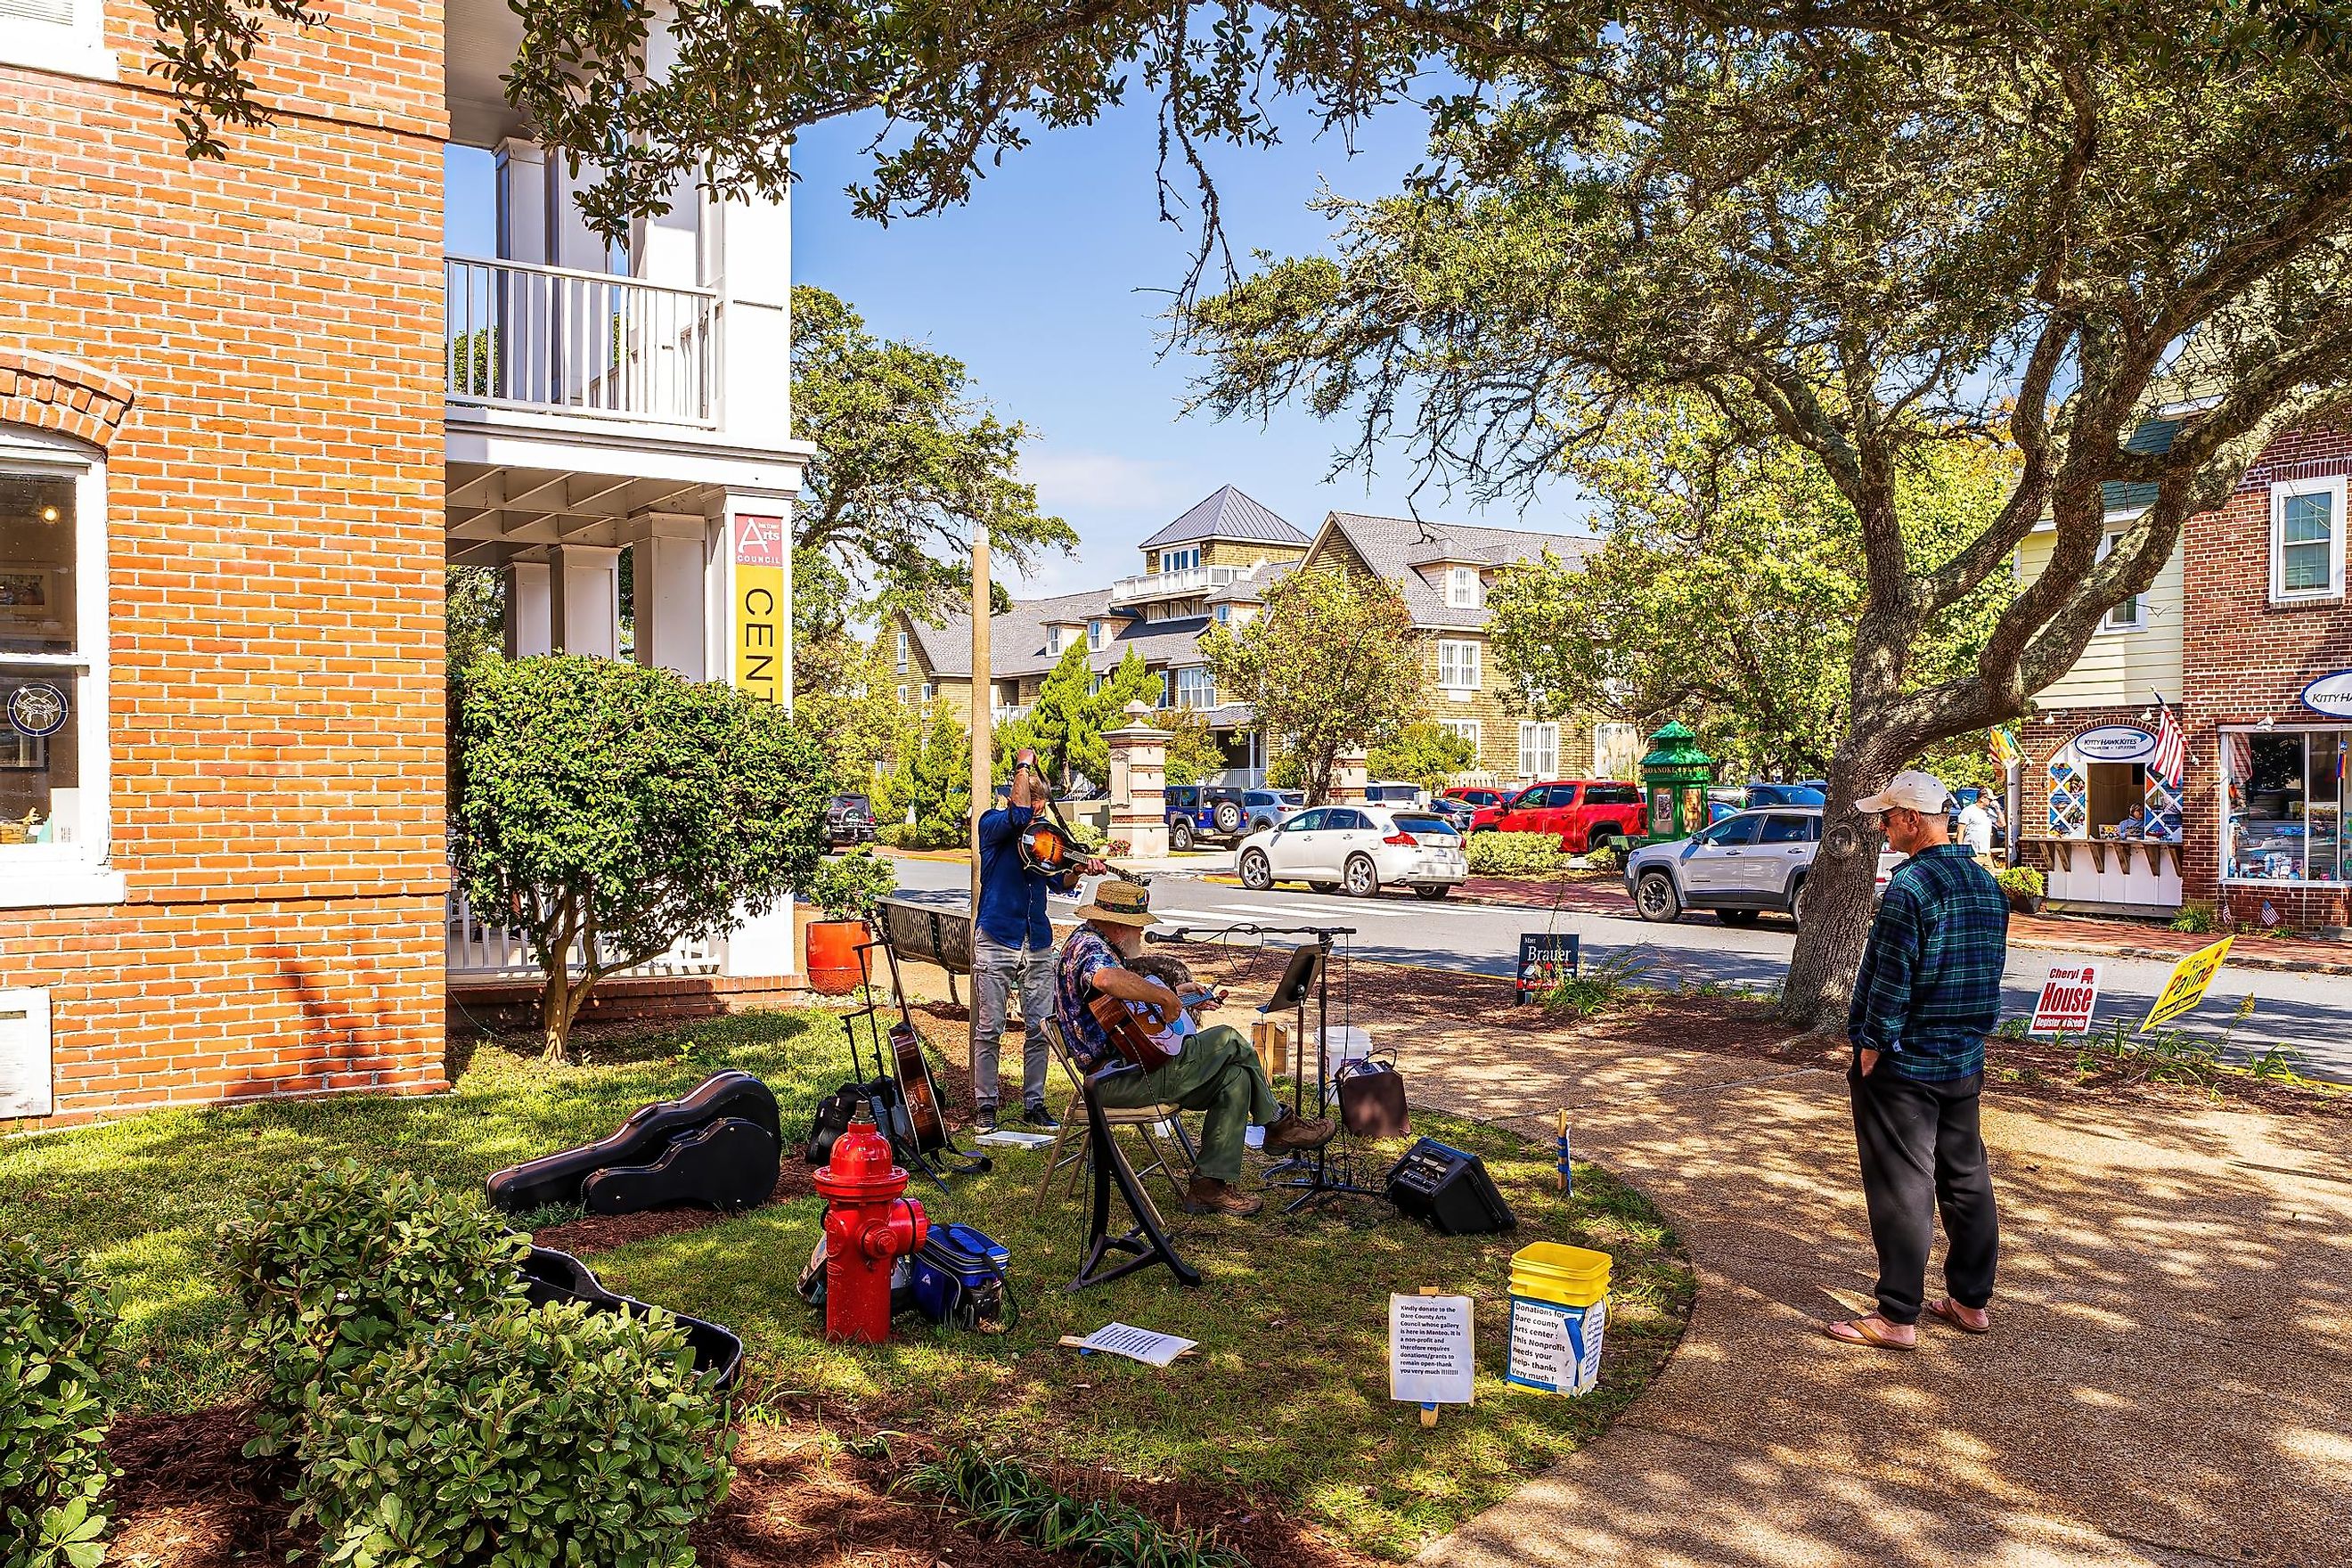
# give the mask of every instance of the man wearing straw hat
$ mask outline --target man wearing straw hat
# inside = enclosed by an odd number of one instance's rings
[[[1254,1122],[1265,1127],[1265,1146],[1270,1152],[1319,1148],[1335,1135],[1331,1122],[1297,1117],[1276,1100],[1256,1052],[1238,1029],[1218,1025],[1184,1037],[1176,1058],[1151,1071],[1114,1074],[1098,1086],[1097,1096],[1108,1109],[1162,1104],[1206,1112],[1195,1175],[1189,1185],[1187,1207],[1195,1213],[1256,1214],[1262,1202],[1239,1189],[1247,1127]],[[1121,961],[1139,955],[1144,929],[1158,922],[1149,909],[1148,889],[1132,881],[1108,879],[1097,886],[1093,901],[1076,910],[1084,924],[1066,942],[1057,967],[1055,1012],[1083,1072],[1088,1076],[1115,1058],[1115,1049],[1089,1005],[1096,994],[1108,995],[1132,1005],[1161,1028],[1171,1025],[1182,1010],[1181,1001],[1167,985],[1126,968]]]

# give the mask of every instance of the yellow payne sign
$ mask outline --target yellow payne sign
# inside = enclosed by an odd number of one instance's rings
[[[2171,973],[2165,988],[2138,1031],[2147,1032],[2191,1010],[2200,1003],[2232,944],[2234,937],[2224,937],[2221,941],[2179,960]]]

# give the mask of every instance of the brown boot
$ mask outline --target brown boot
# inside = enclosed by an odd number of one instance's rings
[[[1244,1217],[1256,1215],[1263,1206],[1260,1198],[1243,1192],[1233,1184],[1215,1178],[1195,1177],[1189,1183],[1186,1205],[1189,1212],[1198,1215],[1223,1214]]]
[[[1337,1131],[1334,1124],[1328,1121],[1303,1118],[1294,1113],[1286,1112],[1265,1130],[1264,1147],[1267,1152],[1283,1152],[1318,1149],[1329,1142]]]

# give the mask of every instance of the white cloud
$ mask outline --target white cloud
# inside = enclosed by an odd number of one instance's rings
[[[1182,494],[1183,477],[1175,464],[1104,451],[1032,452],[1021,460],[1022,478],[1037,486],[1041,505],[1050,512],[1160,511],[1199,499]]]

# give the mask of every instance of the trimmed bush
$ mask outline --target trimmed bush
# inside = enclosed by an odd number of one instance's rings
[[[806,879],[802,895],[821,908],[828,919],[840,921],[873,918],[880,900],[897,889],[897,869],[868,849],[860,848],[824,861]]]
[[[470,1197],[443,1192],[429,1179],[375,1172],[347,1159],[337,1165],[314,1164],[286,1188],[222,1228],[222,1242],[241,1308],[241,1348],[255,1357],[268,1382],[256,1414],[261,1435],[247,1447],[250,1455],[276,1454],[290,1447],[324,1393],[380,1352],[404,1342],[418,1328],[454,1315],[465,1318],[521,1297],[518,1265],[528,1255],[529,1238],[506,1232],[502,1221]]]
[[[94,1568],[105,1556],[103,1492],[110,1475],[102,1436],[115,1411],[108,1370],[123,1347],[123,1331],[113,1300],[74,1258],[42,1256],[22,1238],[0,1239],[0,1561],[15,1568]]]
[[[1473,834],[1468,840],[1468,865],[1472,874],[1499,876],[1542,876],[1558,874],[1567,869],[1568,858],[1560,850],[1557,834],[1488,831]]]
[[[538,1308],[507,1303],[479,1317],[437,1325],[381,1355],[324,1399],[300,1446],[304,1471],[295,1519],[316,1521],[323,1563],[375,1568],[693,1568],[688,1531],[725,1498],[731,1479],[730,1412],[696,1373],[684,1331],[665,1313],[641,1319],[559,1302]]]
[[[2033,900],[2043,897],[2046,891],[2046,884],[2042,872],[2033,866],[2013,866],[1995,874],[1997,887],[2013,899]]]

